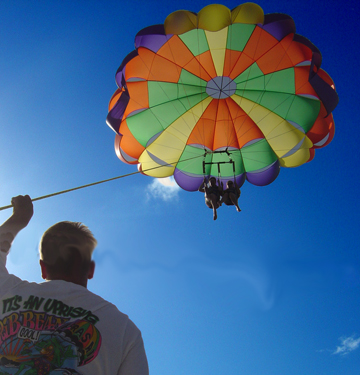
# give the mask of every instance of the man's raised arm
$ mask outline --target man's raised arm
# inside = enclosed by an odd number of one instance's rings
[[[12,198],[11,203],[13,206],[13,215],[0,226],[0,251],[6,253],[9,251],[12,242],[18,233],[20,231],[27,226],[33,214],[33,205],[30,197],[28,195],[24,196],[19,196]]]

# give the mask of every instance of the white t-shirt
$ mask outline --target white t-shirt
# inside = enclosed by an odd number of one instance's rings
[[[130,319],[113,305],[80,285],[60,280],[56,280],[40,283],[28,282],[8,273],[6,266],[6,254],[0,251],[0,373],[21,375],[32,369],[39,375],[61,374],[102,375],[148,375],[149,371],[141,332]]]

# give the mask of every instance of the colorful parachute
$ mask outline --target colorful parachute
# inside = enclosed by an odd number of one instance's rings
[[[138,164],[143,174],[155,177],[165,177],[173,175],[179,186],[186,190],[196,191],[205,176],[215,176],[224,181],[235,178],[240,187],[247,179],[252,184],[263,186],[275,181],[281,167],[295,167],[312,160],[316,149],[326,146],[332,140],[334,133],[334,121],[331,113],[338,103],[333,81],[326,72],[321,69],[321,53],[310,41],[295,33],[295,25],[292,17],[282,14],[265,14],[257,4],[245,3],[230,11],[227,7],[217,4],[208,5],[197,14],[187,11],[177,11],[167,17],[164,24],[151,26],[140,31],[135,38],[135,50],[124,59],[116,74],[117,89],[110,101],[107,123],[117,134],[115,140],[116,153],[121,160],[130,164]]]

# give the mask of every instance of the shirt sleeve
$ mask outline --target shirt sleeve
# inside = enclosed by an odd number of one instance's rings
[[[14,239],[14,235],[10,232],[6,232],[0,231],[0,277],[5,276],[3,275],[8,275],[8,272],[6,268],[6,262],[7,256],[10,252],[11,244]]]
[[[142,336],[140,331],[133,322],[129,320],[126,332],[126,336],[128,336],[129,342],[129,346],[127,351],[122,362],[119,370],[117,375],[149,375],[148,361],[146,355],[143,341]]]
[[[6,268],[6,261],[8,253],[0,250],[0,277],[2,277],[8,275],[8,272]]]

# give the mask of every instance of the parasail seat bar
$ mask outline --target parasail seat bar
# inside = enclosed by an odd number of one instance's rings
[[[211,162],[207,162],[203,161],[203,170],[204,176],[206,172],[205,167],[207,165],[217,164],[218,166],[218,173],[220,176],[220,164],[223,164],[232,163],[233,167],[234,175],[235,173],[235,162],[232,160],[228,160],[230,161]]]

